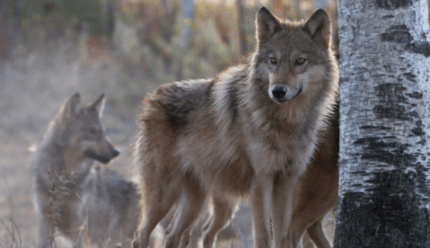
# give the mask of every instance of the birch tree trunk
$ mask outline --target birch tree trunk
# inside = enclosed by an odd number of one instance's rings
[[[404,247],[430,247],[430,172],[430,141],[429,137],[430,123],[430,52],[427,5],[427,0],[338,0],[340,47],[340,132],[340,172],[338,217],[335,238],[335,247],[361,248]]]

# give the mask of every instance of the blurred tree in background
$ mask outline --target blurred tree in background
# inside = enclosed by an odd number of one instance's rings
[[[245,60],[249,53],[253,51],[255,42],[255,12],[264,5],[282,18],[297,20],[310,16],[316,8],[324,7],[336,19],[336,1],[331,0],[148,0],[0,0],[0,51],[3,60],[27,59],[32,54],[38,54],[38,62],[51,66],[55,63],[59,63],[59,55],[67,63],[79,63],[79,80],[90,80],[85,77],[91,73],[99,75],[108,73],[112,74],[102,80],[95,76],[91,78],[91,83],[112,89],[109,102],[134,106],[148,92],[159,84],[175,80],[211,77],[229,66]]]
[[[89,84],[95,84],[111,93],[108,102],[135,106],[146,94],[159,84],[175,80],[211,77],[230,66],[244,61],[254,48],[255,42],[255,14],[260,7],[264,5],[278,16],[285,19],[296,20],[307,18],[318,8],[324,8],[333,20],[334,31],[337,27],[337,1],[333,0],[0,0],[0,57],[3,61],[21,59],[25,60],[36,54],[38,63],[46,63],[48,67],[63,60],[68,64],[79,63],[78,77],[80,81],[90,80]]]
[[[83,23],[88,23],[91,33],[98,36],[102,35],[110,35],[113,31],[114,16],[113,11],[115,0],[15,0],[19,2],[21,18],[24,29],[34,25],[42,25],[58,32],[53,35],[61,35],[63,30],[69,25],[74,25],[75,28],[79,28]],[[50,38],[55,38],[55,36],[51,36]]]

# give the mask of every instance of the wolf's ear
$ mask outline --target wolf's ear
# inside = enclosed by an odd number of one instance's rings
[[[312,39],[318,44],[322,45],[323,47],[328,48],[330,44],[331,32],[331,22],[329,17],[325,11],[321,9],[320,9],[313,14],[302,28],[302,30],[309,34]]]
[[[77,115],[78,109],[80,102],[80,95],[79,93],[75,93],[63,106],[61,112],[63,116],[66,120],[70,120],[74,118]]]
[[[260,45],[264,43],[268,40],[277,32],[282,30],[282,27],[278,19],[274,16],[272,14],[269,10],[264,7],[262,7],[258,12],[256,18],[256,27],[257,31],[256,32],[257,40]]]
[[[105,100],[105,96],[106,95],[102,94],[93,102],[88,105],[89,108],[91,108],[95,109],[98,113],[100,118],[102,117],[103,109],[104,111]]]

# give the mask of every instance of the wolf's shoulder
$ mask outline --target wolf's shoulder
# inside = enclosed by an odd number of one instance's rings
[[[198,80],[191,80],[175,82],[167,83],[160,86],[155,89],[152,94],[148,98],[152,103],[157,102],[161,104],[179,104],[183,101],[198,101],[209,95],[213,85],[213,79],[200,79]]]
[[[204,98],[210,97],[216,87],[227,84],[230,85],[237,85],[245,81],[248,76],[248,69],[247,65],[239,65],[237,66],[233,66],[220,73],[213,78],[193,80],[189,80],[173,82],[164,84],[156,88],[152,94],[150,95],[150,99],[158,99],[164,102],[171,100],[177,101],[181,99],[196,100],[201,100]]]

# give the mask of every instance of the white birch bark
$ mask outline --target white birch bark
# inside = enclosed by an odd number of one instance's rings
[[[427,4],[427,0],[338,0],[340,51],[340,171],[338,220],[335,238],[335,247],[379,247],[430,247],[430,138],[430,51]]]

